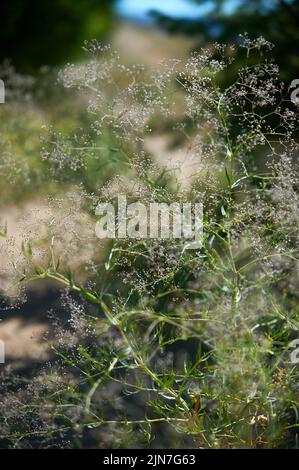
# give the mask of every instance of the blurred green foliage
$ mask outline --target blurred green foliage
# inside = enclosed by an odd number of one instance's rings
[[[61,141],[67,141],[69,148],[64,150],[69,159],[75,159],[76,155],[72,149],[76,145],[82,129],[90,127],[90,116],[86,111],[86,100],[67,89],[57,79],[57,74],[54,69],[37,74],[34,78],[15,74],[12,70],[10,75],[5,75],[5,81],[7,85],[7,102],[0,107],[0,171],[3,184],[0,184],[0,209],[8,204],[19,204],[34,197],[40,197],[51,194],[56,194],[62,187],[64,191],[76,184],[82,184],[87,190],[92,191],[99,185],[103,184],[118,171],[124,172],[126,167],[113,148],[117,145],[112,135],[107,132],[103,133],[99,136],[92,134],[92,145],[97,149],[87,148],[80,157],[83,163],[75,170],[69,166],[57,174],[55,166],[44,157],[45,153],[55,151],[55,145],[59,146]]]
[[[1,7],[3,19],[0,30],[0,63],[7,59],[20,71],[31,72],[38,67],[44,65],[56,65],[75,58],[80,52],[83,41],[93,38],[105,39],[112,25],[112,14],[113,0],[16,0],[12,2],[8,0]]]
[[[152,13],[160,25],[171,32],[181,32],[188,35],[199,37],[200,43],[215,39],[221,42],[227,42],[236,41],[240,33],[246,32],[252,37],[263,35],[268,40],[275,44],[274,55],[281,68],[283,78],[292,79],[298,74],[299,60],[298,50],[299,38],[299,0],[271,0],[267,1],[261,0],[241,0],[237,2],[229,0],[189,0],[198,4],[212,6],[210,12],[194,19],[184,18],[176,19],[156,12]]]

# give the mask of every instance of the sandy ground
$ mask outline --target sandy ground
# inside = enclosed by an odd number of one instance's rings
[[[22,368],[27,364],[31,362],[43,362],[49,358],[47,343],[43,339],[47,329],[46,325],[36,322],[29,324],[24,323],[21,318],[13,318],[2,322],[1,327],[0,325],[1,338],[5,345],[5,350],[6,362],[8,361],[14,369],[18,369]]]
[[[116,30],[112,39],[113,46],[120,54],[126,62],[139,63],[144,64],[150,67],[156,67],[159,62],[163,60],[183,58],[187,56],[195,42],[179,34],[170,35],[160,30],[144,27],[139,27],[130,23],[122,23]]]
[[[47,348],[47,344],[43,341],[43,337],[47,329],[47,324],[42,320],[44,307],[41,303],[39,310],[31,301],[31,305],[26,305],[26,309],[20,308],[0,309],[0,340],[4,342],[5,348],[5,363],[14,369],[18,370],[28,366],[34,362],[44,362],[48,357]],[[30,201],[25,206],[19,207],[10,207],[0,211],[0,220],[2,224],[7,223],[7,237],[0,237],[0,288],[2,292],[8,292],[13,296],[17,295],[17,291],[9,286],[13,273],[12,260],[17,261],[20,255],[20,250],[23,237],[23,232],[22,228],[25,220],[30,225],[32,220],[32,226],[37,223],[36,216],[38,201]],[[42,210],[41,203],[38,210]],[[0,367],[4,367],[1,363]]]

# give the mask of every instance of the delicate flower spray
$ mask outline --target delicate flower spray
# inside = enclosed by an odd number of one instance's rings
[[[173,237],[123,237],[98,241],[94,230],[75,229],[77,243],[69,257],[88,246],[84,277],[78,268],[68,270],[69,258],[56,245],[56,225],[52,223],[48,256],[41,265],[34,260],[34,241],[31,250],[24,250],[26,260],[22,282],[34,279],[52,279],[65,288],[61,302],[70,313],[67,328],[57,320],[57,336],[51,340],[57,359],[10,405],[4,400],[1,405],[1,436],[28,447],[32,441],[46,447],[62,441],[67,446],[183,446],[213,448],[297,446],[298,406],[298,366],[290,361],[288,345],[298,334],[298,180],[297,107],[290,99],[287,84],[280,83],[278,67],[269,58],[272,46],[262,38],[251,40],[245,35],[237,47],[216,44],[193,54],[188,59],[165,62],[151,72],[140,66],[124,66],[115,52],[94,42],[85,45],[91,60],[80,66],[68,65],[59,75],[67,88],[76,88],[87,108],[87,126],[67,138],[56,133],[44,142],[43,157],[49,164],[55,177],[71,174],[82,175],[81,180],[65,198],[77,196],[80,209],[96,225],[95,211],[98,204],[108,204],[117,211],[117,196],[124,193],[130,203],[201,203],[203,207],[203,237],[199,246],[191,250],[184,250],[185,240]],[[167,133],[171,148],[179,148],[184,165],[156,159],[151,149],[151,136]],[[101,184],[87,172],[91,166],[93,175],[107,175],[105,183]],[[188,181],[183,183],[183,171],[189,164]],[[117,164],[111,175],[107,169],[113,161]]]

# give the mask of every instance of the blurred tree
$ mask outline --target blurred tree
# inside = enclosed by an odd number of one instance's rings
[[[299,0],[294,0],[188,0],[209,7],[209,13],[205,13],[199,18],[190,19],[184,18],[177,19],[155,12],[151,12],[159,24],[171,32],[182,32],[188,35],[199,36],[203,40],[235,41],[240,33],[248,32],[251,37],[262,35],[268,40],[274,43],[276,58],[281,68],[284,78],[291,79],[298,75],[299,63]]]
[[[29,72],[42,65],[55,65],[75,57],[80,52],[82,44],[85,39],[97,38],[101,39],[105,38],[112,24],[112,14],[113,0],[5,0],[1,7],[2,18],[0,32],[0,62],[6,59],[11,60],[12,64],[19,70]]]

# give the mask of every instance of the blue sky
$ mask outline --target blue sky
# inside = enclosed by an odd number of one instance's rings
[[[173,17],[183,17],[188,18],[197,17],[208,13],[211,9],[213,2],[208,1],[203,5],[198,5],[187,0],[119,0],[117,6],[117,11],[121,16],[143,20],[149,19],[148,12],[151,10],[155,10]],[[231,13],[238,0],[227,0],[225,8],[226,13]]]

